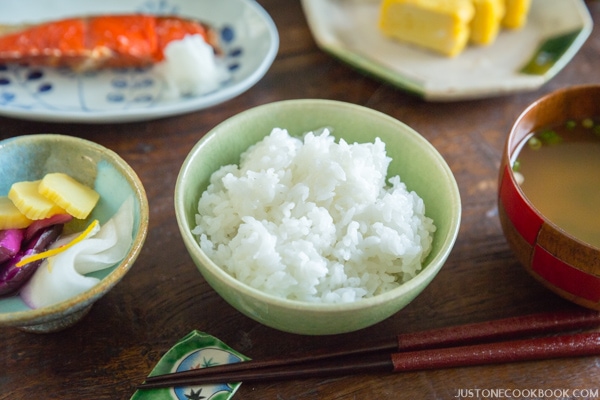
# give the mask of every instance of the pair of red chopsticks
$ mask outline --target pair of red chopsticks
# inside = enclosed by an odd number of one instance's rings
[[[377,371],[398,372],[513,362],[557,358],[600,355],[600,332],[575,333],[550,336],[540,336],[564,332],[581,330],[600,326],[600,312],[582,309],[574,311],[538,314],[399,335],[393,340],[369,346],[289,358],[281,358],[258,361],[248,361],[148,377],[137,389],[147,389],[221,383],[349,375]],[[529,339],[516,339],[527,336],[537,336]]]

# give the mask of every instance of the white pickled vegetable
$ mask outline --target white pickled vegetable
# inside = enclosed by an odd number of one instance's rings
[[[101,227],[94,230],[83,240],[64,251],[45,260],[21,291],[21,296],[27,305],[33,308],[40,308],[61,302],[79,294],[91,288],[99,282],[98,278],[86,275],[112,266],[121,261],[127,254],[131,246],[133,238],[133,198],[128,198],[121,206],[115,215]],[[53,247],[55,248],[68,243],[79,234],[75,234],[60,239],[54,243]]]

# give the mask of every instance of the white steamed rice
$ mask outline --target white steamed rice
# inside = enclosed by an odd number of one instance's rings
[[[240,165],[226,165],[212,175],[210,184],[199,200],[194,232],[204,252],[217,264],[234,277],[252,287],[270,294],[289,299],[310,302],[335,303],[351,302],[390,290],[415,276],[422,267],[422,262],[430,251],[435,227],[432,220],[425,216],[425,204],[416,193],[409,191],[397,175],[386,184],[387,169],[391,159],[386,155],[385,144],[378,137],[374,143],[349,144],[342,140],[338,144],[326,129],[321,133],[308,133],[302,139],[289,136],[287,130],[276,128],[265,139],[250,148],[241,156]]]

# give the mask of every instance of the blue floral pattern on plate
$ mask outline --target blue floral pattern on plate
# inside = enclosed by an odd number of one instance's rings
[[[215,105],[238,95],[256,83],[266,72],[275,57],[278,46],[278,37],[276,29],[268,14],[252,0],[223,0],[220,6],[241,7],[243,11],[230,17],[226,12],[214,13],[215,22],[194,14],[184,8],[187,4],[185,0],[150,0],[134,6],[136,0],[125,0],[133,3],[131,12],[143,12],[161,14],[178,14],[194,17],[207,22],[217,29],[220,35],[223,52],[219,60],[230,72],[231,76],[216,91],[199,96],[176,99],[165,98],[166,83],[153,68],[121,69],[76,73],[66,68],[43,68],[24,65],[0,65],[0,114],[22,118],[57,121],[98,122],[124,122],[162,117],[198,110]],[[210,0],[201,0],[199,5],[212,3]],[[44,0],[25,0],[31,3],[36,3]],[[247,36],[252,29],[253,35]]]

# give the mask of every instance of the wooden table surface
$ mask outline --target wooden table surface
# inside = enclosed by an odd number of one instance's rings
[[[258,1],[273,18],[280,32],[280,46],[277,58],[265,77],[248,91],[234,99],[208,109],[154,121],[120,124],[59,124],[0,118],[0,139],[18,135],[48,132],[72,135],[92,140],[116,151],[135,168],[147,190],[150,207],[150,228],[145,246],[132,270],[114,289],[94,305],[90,313],[78,324],[61,332],[39,335],[8,328],[0,329],[0,399],[128,399],[164,353],[192,329],[210,333],[254,360],[293,352],[374,341],[400,333],[574,307],[536,283],[517,262],[503,237],[496,210],[496,182],[503,144],[513,121],[527,105],[550,91],[576,84],[600,83],[600,1],[587,2],[596,26],[582,49],[558,75],[539,90],[487,99],[446,103],[428,103],[360,73],[318,49],[312,36],[298,0],[262,0]],[[292,98],[326,98],[354,103],[387,113],[417,130],[442,153],[456,177],[462,197],[463,217],[458,240],[446,264],[428,288],[407,307],[385,321],[360,331],[337,336],[314,337],[283,333],[264,326],[240,314],[219,297],[201,277],[185,249],[176,224],[173,205],[174,184],[185,155],[207,131],[230,116],[257,105]],[[268,383],[245,383],[234,397],[238,399],[453,399],[461,393],[476,396],[476,390],[549,390],[562,391],[566,398],[577,398],[576,389],[591,390],[592,398],[600,398],[600,357],[579,358],[395,374],[377,374],[327,379],[313,379]]]

